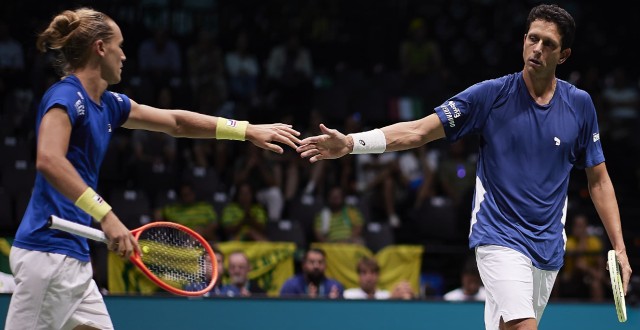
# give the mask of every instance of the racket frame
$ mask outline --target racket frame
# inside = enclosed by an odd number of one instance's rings
[[[183,231],[199,241],[204,248],[206,253],[210,256],[212,273],[210,283],[203,289],[196,291],[188,291],[176,288],[166,283],[150,271],[144,263],[139,253],[135,252],[129,259],[133,264],[141,270],[143,274],[163,289],[177,295],[193,297],[202,296],[211,290],[215,285],[218,275],[218,269],[215,254],[209,243],[199,234],[186,226],[172,222],[159,221],[155,222],[151,222],[135,229],[130,230],[137,242],[142,232],[150,228],[159,227],[171,227]],[[48,220],[48,226],[52,229],[57,229],[100,242],[108,243],[108,239],[104,232],[95,228],[87,226],[63,219],[52,214]]]
[[[618,318],[619,322],[627,322],[627,317],[626,304],[625,299],[623,285],[620,272],[620,267],[615,250],[609,250],[607,256],[607,264],[609,272],[612,288],[616,311]]]

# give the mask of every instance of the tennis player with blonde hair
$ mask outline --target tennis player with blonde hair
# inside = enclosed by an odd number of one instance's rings
[[[398,123],[369,131],[346,135],[321,125],[322,135],[306,138],[298,149],[302,157],[309,157],[311,162],[340,157],[350,153],[378,153],[415,148],[443,137],[452,142],[472,134],[480,137],[480,146],[470,227],[470,248],[475,249],[478,268],[487,292],[485,304],[485,326],[487,330],[506,329],[536,329],[549,299],[557,274],[563,263],[566,236],[564,232],[570,174],[573,168],[585,169],[591,198],[620,261],[625,293],[632,271],[627,256],[615,192],[605,164],[594,103],[586,92],[556,77],[556,67],[565,62],[570,55],[576,26],[571,15],[559,6],[542,4],[533,8],[528,15],[525,33],[522,40],[524,66],[522,71],[474,84],[435,108],[435,113],[418,120]]]
[[[161,109],[139,104],[122,94],[110,92],[107,87],[120,82],[123,64],[126,58],[122,48],[123,36],[117,24],[107,15],[89,8],[73,9],[57,14],[37,39],[37,48],[43,52],[53,51],[57,54],[63,78],[48,89],[42,99],[37,114],[37,173],[32,196],[15,237],[10,256],[10,264],[17,283],[10,303],[5,329],[113,329],[112,323],[104,301],[93,279],[87,239],[47,228],[47,220],[51,214],[89,226],[92,219],[98,222],[110,241],[109,247],[126,259],[139,250],[134,238],[105,200],[96,192],[99,169],[114,130],[121,127],[162,132],[177,137],[247,140],[259,147],[279,153],[284,152],[277,142],[296,148],[299,133],[286,124],[273,124],[253,125],[247,122],[205,115],[183,110]]]

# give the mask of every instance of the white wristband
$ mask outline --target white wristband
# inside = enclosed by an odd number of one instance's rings
[[[373,153],[376,154],[383,153],[386,149],[386,139],[384,133],[379,129],[375,129],[370,131],[358,133],[354,133],[350,134],[353,139],[353,150],[350,154],[369,154]]]

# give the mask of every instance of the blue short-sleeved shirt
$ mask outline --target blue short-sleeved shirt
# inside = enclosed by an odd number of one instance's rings
[[[72,75],[66,77],[53,85],[46,91],[39,105],[36,124],[37,133],[42,119],[48,110],[58,107],[67,111],[72,128],[67,154],[68,159],[86,183],[96,191],[100,167],[106,153],[113,131],[126,121],[130,113],[131,105],[129,98],[122,94],[105,91],[101,97],[101,105],[91,101],[77,77]],[[89,247],[86,239],[60,231],[49,229],[46,224],[49,216],[54,215],[89,226],[92,218],[74,205],[74,201],[69,200],[50,185],[43,175],[37,173],[31,198],[18,230],[13,244],[19,248],[64,254],[83,261],[89,261]]]
[[[570,172],[575,167],[581,169],[594,166],[605,161],[601,145],[595,107],[588,93],[558,78],[555,93],[548,105],[538,105],[528,93],[521,72],[474,84],[434,109],[444,126],[447,141],[455,141],[469,134],[478,134],[480,145],[470,231],[470,247],[493,244],[512,248],[530,257],[534,266],[544,270],[556,270],[562,268],[566,236],[564,231],[567,203],[567,194]]]
[[[299,296],[308,294],[308,284],[302,274],[298,274],[288,279],[282,286],[280,290],[280,297],[288,297]],[[341,283],[336,280],[328,278],[324,278],[326,279],[320,283],[318,290],[318,297],[328,297],[330,292],[335,287],[337,288],[339,293],[339,297],[342,297],[344,291],[344,287]]]

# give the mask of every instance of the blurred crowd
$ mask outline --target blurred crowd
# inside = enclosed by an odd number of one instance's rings
[[[59,78],[52,65],[56,58],[35,52],[35,36],[54,13],[64,8],[89,5],[112,16],[123,30],[126,59],[122,82],[109,89],[125,94],[138,102],[164,108],[181,108],[258,123],[289,122],[305,136],[317,134],[319,122],[347,133],[422,117],[450,96],[477,81],[521,70],[522,21],[533,1],[482,0],[470,1],[360,1],[318,0],[288,1],[163,0],[105,1],[12,1],[0,3],[0,176],[0,235],[11,236],[20,221],[34,176],[35,110],[42,93]],[[292,240],[306,249],[311,242],[346,242],[365,245],[376,251],[388,244],[425,244],[423,272],[440,275],[451,288],[458,286],[468,252],[466,239],[473,190],[477,141],[469,139],[452,144],[441,141],[414,150],[376,155],[353,155],[311,165],[287,147],[282,155],[266,152],[246,142],[178,139],[155,132],[116,130],[102,169],[99,189],[130,229],[153,220],[177,221],[195,229],[213,242],[229,240],[253,241]],[[577,19],[578,33],[570,61],[559,68],[559,77],[589,91],[598,110],[605,157],[617,192],[631,265],[640,265],[640,227],[634,224],[638,209],[640,168],[628,159],[640,149],[640,142],[633,132],[640,127],[640,94],[638,69],[629,65],[633,52],[623,49],[638,31],[628,30],[622,24],[638,15],[575,1],[559,1]],[[581,226],[601,242],[567,244],[578,251],[590,246],[589,256],[604,257],[607,241],[591,205],[583,172],[577,171],[571,180],[569,213],[583,215]],[[602,274],[585,269],[599,261],[573,261],[562,280],[576,284],[575,275],[588,283],[558,292],[558,297],[575,297],[590,291],[593,299],[603,299],[608,294],[595,284],[606,285]],[[364,262],[357,270],[363,277],[377,268]],[[301,270],[308,258],[299,259]],[[233,257],[243,263],[243,255]]]

